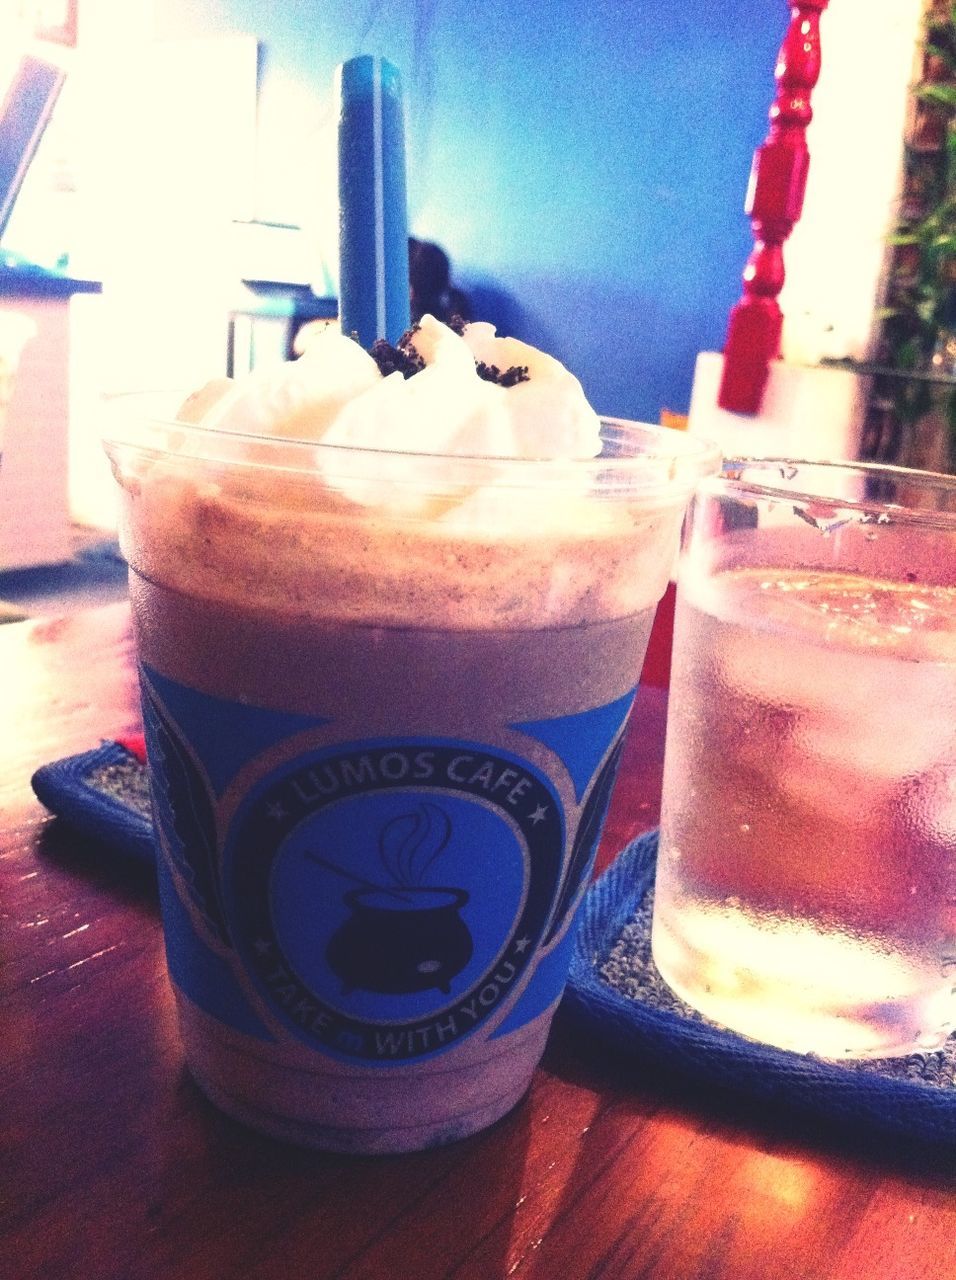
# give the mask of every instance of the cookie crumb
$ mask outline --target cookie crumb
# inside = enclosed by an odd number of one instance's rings
[[[486,381],[508,388],[530,380],[528,366],[512,366],[502,372],[497,366],[478,361],[475,366],[479,377]]]
[[[422,326],[416,324],[404,332],[395,346],[384,339],[376,339],[369,351],[384,378],[398,371],[407,380],[427,367],[414,345],[414,338]],[[530,380],[528,367],[515,365],[502,371],[498,366],[481,361],[475,361],[476,374],[483,380],[508,388]],[[454,316],[448,326],[459,336],[463,335],[466,325],[460,316]]]
[[[375,361],[383,377],[399,371],[406,380],[424,368],[424,363],[412,345],[404,346],[402,344],[412,331],[408,333],[402,336],[398,346],[393,346],[384,339],[377,339],[370,350],[370,354]]]

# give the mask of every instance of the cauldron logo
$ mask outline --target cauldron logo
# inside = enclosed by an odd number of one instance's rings
[[[341,1060],[400,1064],[444,1053],[520,1002],[558,896],[565,846],[564,806],[548,777],[522,758],[467,741],[410,740],[347,744],[289,761],[266,775],[233,816],[225,834],[223,858],[225,896],[241,960],[271,1014],[301,1040]]]
[[[414,811],[398,815],[384,824],[377,840],[383,875],[381,883],[370,881],[312,851],[310,859],[356,885],[342,896],[350,915],[331,938],[326,951],[326,961],[342,983],[345,994],[356,988],[388,995],[412,994],[434,988],[448,995],[451,982],[465,967],[473,955],[473,938],[460,912],[470,899],[466,889],[428,883],[430,869],[451,840],[453,826],[447,814],[439,805],[423,800]]]

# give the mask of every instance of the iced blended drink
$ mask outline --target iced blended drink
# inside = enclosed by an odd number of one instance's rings
[[[766,463],[729,464],[724,479],[707,480],[695,502],[680,574],[653,932],[654,961],[669,984],[694,1007],[737,1031],[788,1049],[836,1058],[884,1056],[937,1047],[956,1025],[956,480],[878,468]]]
[[[374,359],[339,334],[322,335],[297,362],[233,386],[212,386],[186,405],[183,422],[155,423],[109,447],[125,495],[124,544],[130,567],[157,824],[166,944],[188,1062],[199,1084],[224,1110],[271,1134],[338,1151],[403,1151],[448,1141],[484,1127],[513,1107],[527,1089],[566,977],[571,923],[591,867],[655,605],[666,584],[686,498],[712,454],[677,434],[596,420],[573,377],[552,360],[475,324],[457,334],[429,319],[398,348],[377,347]]]

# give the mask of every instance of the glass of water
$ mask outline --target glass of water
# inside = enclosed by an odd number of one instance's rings
[[[868,465],[772,460],[733,460],[702,483],[687,520],[680,570],[653,929],[653,956],[661,974],[680,997],[716,1022],[762,1042],[831,1058],[891,1056],[939,1046],[954,1030],[956,971],[956,477]]]

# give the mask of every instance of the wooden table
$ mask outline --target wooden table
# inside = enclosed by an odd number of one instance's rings
[[[492,1130],[454,1146],[404,1158],[338,1158],[289,1148],[246,1131],[208,1106],[182,1067],[151,875],[118,865],[45,814],[28,787],[34,767],[138,725],[125,605],[60,620],[0,627],[2,829],[0,835],[0,1272],[4,1280],[138,1280],[142,1277],[188,1277],[192,1280],[343,1278],[518,1280],[761,1279],[952,1280],[956,1275],[956,1154],[932,1154],[824,1132],[711,1097],[695,1096],[672,1080],[625,1078],[593,1046],[581,1045],[560,1021],[528,1100]],[[665,699],[660,690],[642,692],[603,855],[657,819]]]

